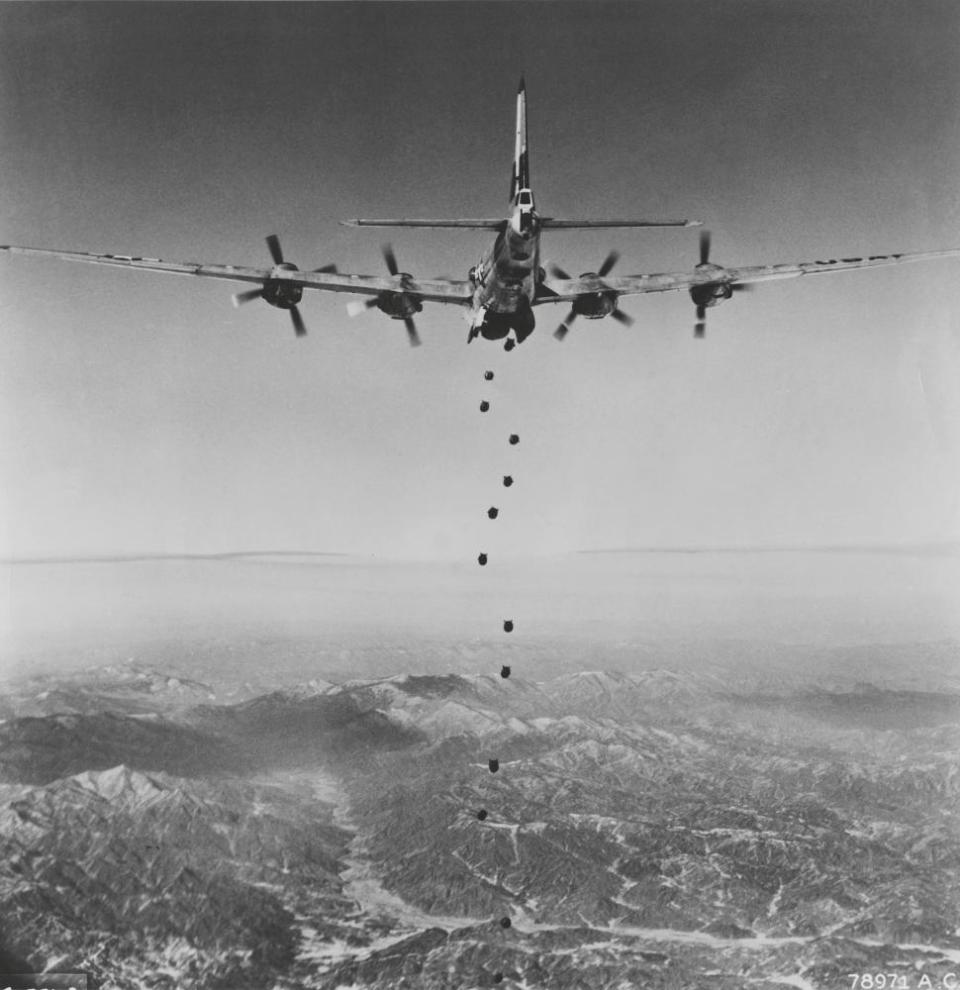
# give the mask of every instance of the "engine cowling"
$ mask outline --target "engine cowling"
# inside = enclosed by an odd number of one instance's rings
[[[723,301],[731,298],[733,294],[733,288],[728,282],[707,282],[690,288],[689,293],[692,300],[696,306],[709,308],[715,306]]]
[[[573,302],[572,311],[575,315],[584,317],[588,319],[599,319],[611,315],[617,308],[617,292],[607,290],[578,296]],[[580,278],[587,279],[599,279],[598,273],[583,273]]]
[[[386,291],[377,296],[376,303],[377,308],[392,319],[405,320],[422,311],[423,305],[419,296],[414,293],[391,291]],[[409,279],[410,275],[403,275],[402,277]]]
[[[272,278],[266,281],[263,286],[262,299],[272,306],[283,309],[290,309],[301,301],[303,292],[303,287],[281,279]],[[296,265],[284,262],[273,269],[274,272],[285,271],[291,272],[300,271]]]

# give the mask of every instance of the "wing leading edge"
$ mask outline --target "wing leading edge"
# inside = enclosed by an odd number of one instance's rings
[[[443,279],[404,279],[401,287],[396,277],[372,276],[266,268],[259,268],[191,262],[169,262],[154,258],[66,251],[0,244],[0,251],[19,254],[147,271],[253,283],[279,282],[314,290],[375,295],[385,292],[401,291],[414,294],[426,301],[466,305],[471,301],[472,289],[469,282]]]
[[[713,265],[685,272],[613,277],[583,277],[575,279],[546,278],[543,283],[544,294],[536,298],[535,304],[570,301],[580,296],[604,292],[614,292],[618,295],[631,295],[658,292],[684,290],[707,285],[739,285],[792,278],[808,275],[825,274],[954,257],[960,257],[960,248],[936,251],[892,254],[797,263],[725,268]]]

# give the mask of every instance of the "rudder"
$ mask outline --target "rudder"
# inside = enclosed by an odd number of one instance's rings
[[[526,99],[524,78],[521,77],[517,95],[517,106],[515,148],[511,182],[510,202],[515,205],[517,194],[520,189],[529,188],[530,183],[527,144]]]

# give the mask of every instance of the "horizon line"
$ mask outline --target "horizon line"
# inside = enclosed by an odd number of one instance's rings
[[[0,557],[0,564],[58,564],[81,563],[119,563],[170,560],[224,560],[259,557],[337,557],[360,556],[359,554],[337,551],[292,550],[239,550],[222,552],[200,553],[135,552],[127,554],[52,555]]]
[[[670,554],[685,555],[708,554],[823,553],[918,553],[960,554],[960,540],[935,542],[855,544],[780,544],[740,545],[655,545],[577,549],[547,554],[533,554],[528,557],[648,554]],[[48,555],[0,557],[1,565],[25,565],[91,563],[128,563],[158,561],[224,561],[268,557],[292,558],[297,557],[336,558],[356,557],[399,562],[454,562],[460,557],[415,558],[411,557],[380,557],[368,552],[301,550],[238,550],[203,553],[198,552],[168,553],[157,551],[63,555]]]
[[[862,553],[915,553],[934,552],[954,554],[960,553],[960,539],[934,542],[803,544],[718,545],[714,546],[681,545],[598,548],[574,551],[579,554],[592,555],[643,553],[664,553],[687,554],[712,553],[725,554],[748,553],[834,553],[839,552]]]

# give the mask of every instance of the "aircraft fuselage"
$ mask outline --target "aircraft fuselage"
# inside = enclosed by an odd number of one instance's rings
[[[471,314],[471,340],[478,334],[489,340],[503,339],[513,330],[519,343],[535,328],[532,305],[542,273],[540,266],[540,227],[530,190],[521,188],[516,197],[517,201],[510,219],[505,221],[491,248],[469,274],[474,290]]]

